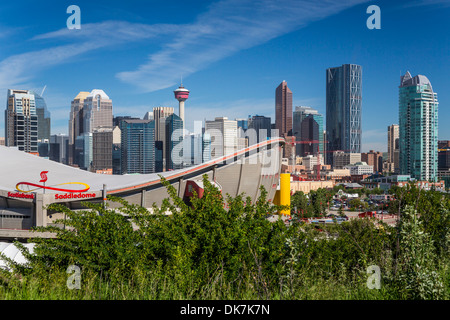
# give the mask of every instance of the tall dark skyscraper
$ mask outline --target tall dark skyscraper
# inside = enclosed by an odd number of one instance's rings
[[[83,127],[83,112],[84,100],[91,92],[79,92],[76,97],[72,100],[71,104],[71,108],[69,116],[69,140],[68,145],[69,143],[68,154],[68,165],[78,164],[75,160],[75,142],[76,138],[84,132]]]
[[[345,64],[340,67],[330,68],[326,70],[326,128],[328,145],[326,150],[331,151],[341,150],[351,153],[361,153],[361,131],[362,91],[362,67],[354,64]],[[327,154],[327,163],[331,164],[331,153]]]
[[[308,144],[296,144],[296,155],[302,156],[306,156],[308,154],[315,155],[318,151],[318,147],[321,154],[324,155],[324,147],[323,124],[323,115],[319,114],[317,110],[304,106],[297,106],[293,114],[293,134],[296,138],[296,141],[307,141],[318,140],[320,144],[314,144],[311,146]],[[305,127],[303,129],[303,121],[309,117],[309,120],[304,123]],[[315,122],[316,124],[312,123]]]
[[[262,142],[260,141],[265,141],[266,139],[271,137],[271,118],[269,117],[258,115],[254,115],[249,123],[249,129],[253,129],[256,131],[257,143]]]
[[[319,151],[322,153],[321,146],[323,149],[323,143],[320,142],[323,135],[322,124],[323,120],[321,115],[317,114],[310,114],[305,117],[301,123],[301,128],[300,141],[318,141],[319,143],[307,143],[299,144],[300,148],[300,156],[304,157],[308,155],[317,155]]]
[[[293,107],[292,92],[287,86],[287,82],[283,80],[283,82],[276,88],[275,109],[275,127],[279,132],[279,136],[286,135],[292,135],[292,129],[293,123],[292,119],[293,115]]]

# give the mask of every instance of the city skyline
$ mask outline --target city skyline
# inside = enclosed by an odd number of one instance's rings
[[[360,1],[344,4],[329,2],[305,6],[305,1],[291,2],[281,0],[279,10],[290,8],[289,15],[283,19],[280,12],[262,4],[251,18],[247,17],[250,6],[230,1],[196,4],[176,3],[182,12],[175,12],[167,5],[160,4],[147,11],[119,5],[78,3],[81,9],[81,30],[69,30],[64,26],[68,17],[65,5],[35,4],[23,1],[19,4],[0,4],[2,20],[0,64],[0,99],[6,103],[6,89],[46,90],[43,96],[52,115],[52,134],[68,133],[70,103],[79,92],[98,88],[106,91],[114,102],[114,116],[126,115],[139,117],[158,106],[178,108],[172,92],[180,85],[181,75],[191,94],[186,104],[186,128],[191,129],[194,120],[212,120],[216,117],[225,116],[232,119],[258,114],[270,117],[275,123],[275,101],[273,91],[282,80],[286,80],[293,93],[293,106],[310,106],[325,116],[325,69],[345,64],[357,64],[363,66],[362,153],[370,150],[387,151],[387,126],[398,123],[398,80],[406,71],[427,76],[440,96],[439,123],[439,140],[449,139],[450,129],[442,124],[450,115],[447,106],[450,100],[445,88],[450,84],[447,78],[449,43],[444,24],[450,8],[445,2],[434,1],[429,4],[419,1],[391,3],[384,1],[369,2],[381,8],[381,30],[369,30],[366,26],[368,1]],[[10,18],[8,12],[13,12],[25,3],[29,6],[20,22]],[[403,31],[403,26],[419,19],[426,29],[419,28],[411,35]],[[0,130],[4,133],[4,115],[0,112]],[[247,25],[241,25],[237,18],[246,16]],[[265,22],[265,26],[258,24],[258,18]],[[213,28],[219,21],[222,29]]]

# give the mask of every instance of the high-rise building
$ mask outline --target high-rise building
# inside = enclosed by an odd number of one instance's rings
[[[166,118],[175,113],[173,107],[154,107],[153,110],[153,117],[155,124],[155,141],[160,141],[162,145],[161,146],[159,142],[157,145],[158,147],[162,148],[162,162],[163,168],[161,171],[166,171],[166,128],[165,126],[166,122]],[[160,161],[158,159],[155,161]],[[158,162],[158,166],[160,163]],[[158,168],[159,171],[159,165]],[[159,152],[158,155],[159,157]]]
[[[39,156],[44,158],[46,159],[50,159],[54,161],[60,161],[54,159],[55,155],[54,157],[53,155],[53,159],[50,155],[50,151],[55,152],[54,150],[51,150],[51,146],[50,141],[49,139],[44,139],[42,140],[38,140],[38,152]],[[58,152],[58,160],[59,158],[59,150]]]
[[[202,163],[206,162],[210,160],[211,160],[211,137],[208,133],[204,133],[203,135],[202,144]]]
[[[450,140],[441,140],[443,141],[438,141],[438,176],[439,180],[444,180],[446,188],[450,188]]]
[[[323,117],[318,111],[312,108],[303,106],[297,106],[293,114],[293,134],[295,137],[296,141],[300,141],[304,142],[311,141],[318,141],[318,143],[300,143],[296,144],[296,155],[304,157],[309,154],[317,154],[319,150],[322,156],[324,154]]]
[[[310,107],[304,106],[296,106],[294,111],[293,112],[293,130],[292,134],[296,137],[296,141],[300,141],[301,137],[301,124],[303,120],[307,115],[312,114],[318,114],[318,111]],[[300,147],[298,144],[296,153],[300,155]]]
[[[153,119],[155,122],[155,140],[158,141],[164,141],[165,129],[163,125],[161,124],[165,124],[165,119],[169,116],[174,113],[174,108],[172,107],[157,107],[153,108]],[[164,120],[160,121],[161,118],[164,118]]]
[[[255,130],[256,134],[256,142],[252,143],[254,141],[249,141],[249,145],[261,142],[266,140],[266,139],[271,137],[271,118],[269,117],[264,116],[260,115],[254,115],[256,116],[252,116],[250,121],[249,122],[249,129],[251,129]]]
[[[216,117],[214,121],[205,121],[205,131],[210,135],[211,139],[211,159],[223,156],[236,151],[238,144],[237,125],[237,121],[233,120],[230,120],[226,117]]]
[[[120,125],[121,121],[126,119],[129,120],[140,120],[140,118],[139,117],[123,116],[114,116],[113,119],[113,127],[120,127]],[[144,117],[144,120],[148,120],[150,119],[145,119]]]
[[[327,147],[328,151],[342,150],[351,153],[361,153],[361,131],[362,91],[362,67],[354,64],[345,64],[339,67],[326,69],[326,115]],[[327,164],[331,164],[331,153],[329,152],[327,158]]]
[[[84,99],[91,93],[87,92],[79,92],[76,97],[72,100],[71,104],[71,108],[69,118],[69,137],[68,160],[68,164],[70,165],[77,164],[74,160],[75,140],[78,136],[84,132],[83,127],[83,113]]]
[[[138,173],[142,174],[153,173],[155,172],[155,150],[154,129],[155,125],[154,121],[146,120],[130,120],[126,119],[121,121],[121,174],[131,174]]]
[[[382,152],[376,152],[373,150],[371,150],[367,153],[361,153],[361,160],[362,162],[366,162],[366,164],[373,167],[373,172],[380,172],[380,174],[383,170],[383,156]]]
[[[165,126],[166,130],[166,140],[165,144],[166,150],[166,170],[171,170],[182,169],[184,165],[183,142],[183,121],[177,114],[172,114],[166,118]]]
[[[75,140],[74,159],[74,164],[80,168],[84,170],[91,171],[92,164],[93,158],[93,134],[90,132],[85,132],[77,136]]]
[[[154,120],[154,115],[153,111],[148,111],[150,112],[146,112],[143,118],[145,120],[152,120],[150,121]]]
[[[423,75],[418,75],[411,77],[411,73],[407,72],[401,79],[399,89],[399,130],[400,152],[400,174],[405,175],[410,175],[412,178],[423,181],[437,181],[437,177],[438,157],[437,153],[438,145],[438,106],[437,93],[435,93],[428,78]]]
[[[109,171],[113,172],[113,154],[112,156],[113,148],[113,128],[99,128],[93,131],[93,158],[91,172],[100,172]]]
[[[7,94],[7,104],[5,112],[5,145],[9,147],[16,146],[19,150],[31,153],[38,154],[38,117],[36,111],[35,96],[32,91],[24,90],[18,90],[8,89]]]
[[[292,119],[293,113],[292,108],[293,104],[292,91],[287,87],[287,82],[283,80],[283,82],[276,88],[275,95],[275,126],[278,131],[280,137],[284,134],[289,136],[292,135],[292,129],[293,123]]]
[[[249,121],[250,115],[249,118],[245,119],[246,118],[236,118],[238,130],[239,128],[241,129],[245,132],[249,127]]]
[[[351,165],[361,161],[361,154],[359,153],[347,153],[343,151],[334,151],[335,152],[332,152],[333,161],[332,159],[333,165],[333,169],[342,169],[347,165]]]
[[[46,139],[49,140],[51,132],[51,116],[50,112],[47,108],[46,102],[43,97],[36,93],[32,92],[35,97],[35,101],[36,111],[38,122],[38,140],[42,141]]]
[[[112,160],[113,174],[116,175],[121,174],[121,131],[119,126],[114,126],[113,131],[112,152]]]
[[[68,163],[71,165],[77,165],[82,168],[90,168],[88,170],[92,170],[93,153],[89,159],[89,167],[86,163],[86,158],[87,150],[84,151],[85,156],[84,157],[85,161],[79,157],[81,142],[78,143],[78,147],[75,147],[78,156],[75,156],[75,151],[73,146],[78,136],[80,136],[85,133],[92,133],[97,130],[102,128],[113,129],[112,101],[103,90],[95,89],[90,92],[80,92],[74,99],[71,104],[71,109],[69,123],[69,159]],[[75,157],[80,161],[84,161],[82,165],[76,162]],[[87,138],[84,138],[86,146]],[[93,139],[91,134],[89,140]],[[92,140],[90,149],[92,149]]]
[[[388,126],[388,162],[394,165],[394,172],[397,172],[399,168],[399,126],[396,124],[392,124],[394,125]]]
[[[112,101],[106,94],[103,90],[98,89],[94,89],[84,100],[83,113],[83,132],[94,132],[95,129],[104,128],[112,128],[113,124]]]
[[[68,145],[69,139],[68,135],[62,134],[56,134],[50,136],[50,141],[49,139],[50,146],[50,150],[49,159],[55,161],[65,164],[67,164],[68,150]]]

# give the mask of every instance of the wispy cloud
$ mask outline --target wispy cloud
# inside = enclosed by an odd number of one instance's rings
[[[293,1],[282,0],[276,2],[269,0],[252,1],[248,0],[224,0],[212,4],[207,12],[200,15],[194,23],[185,26],[179,33],[163,46],[160,51],[150,54],[146,62],[138,66],[136,70],[117,73],[118,78],[139,87],[144,91],[149,92],[169,87],[175,85],[180,75],[187,76],[239,51],[259,45],[279,36],[303,27],[310,23],[327,17],[357,4],[365,2],[365,0],[341,1],[307,1],[303,0]]]
[[[101,48],[114,47],[122,43],[159,38],[154,42],[161,48],[155,52],[150,52],[148,60],[138,65],[135,70],[118,72],[117,78],[138,87],[142,92],[150,92],[175,85],[181,74],[185,77],[239,51],[259,45],[272,39],[329,16],[368,0],[355,0],[343,2],[336,0],[309,1],[305,0],[282,0],[275,2],[271,0],[222,0],[211,4],[207,11],[198,15],[194,23],[181,25],[167,24],[156,24],[152,25],[122,21],[107,21],[95,23],[83,24],[81,30],[70,30],[66,28],[32,37],[31,42],[39,40],[41,45],[49,45],[44,49],[10,56],[0,62],[0,90],[23,84],[41,71],[51,67],[72,61],[76,57]]]
[[[444,7],[449,7],[450,5],[450,1],[446,0],[417,0],[413,1],[410,1],[406,3],[403,7],[405,8],[410,7],[431,6]]]

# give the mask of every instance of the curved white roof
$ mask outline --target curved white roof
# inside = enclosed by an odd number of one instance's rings
[[[95,98],[98,95],[100,95],[102,99],[110,99],[108,95],[106,95],[106,94],[103,90],[99,89],[93,89],[87,97],[91,97]]]
[[[186,174],[196,172],[210,166],[213,166],[218,163],[222,163],[230,157],[235,155],[234,152],[198,165],[183,169],[148,174],[112,175],[99,174],[72,167],[18,150],[19,149],[4,146],[0,146],[0,159],[5,159],[0,166],[0,190],[16,192],[16,185],[21,182],[27,182],[41,185],[40,180],[42,171],[47,171],[46,175],[48,179],[45,184],[49,187],[66,188],[74,190],[80,188],[80,184],[66,184],[72,182],[79,182],[90,185],[89,192],[99,191],[103,190],[103,184],[105,184],[108,193],[114,193],[123,191],[125,189],[130,190],[150,183],[159,183],[160,179],[160,175],[168,179],[176,178]],[[284,139],[275,137],[270,140],[267,140],[260,143],[241,150],[237,153],[244,153],[249,150],[253,150],[259,146],[284,141]],[[54,194],[60,192],[47,189],[46,193]],[[44,190],[41,188],[33,192],[44,193]]]
[[[90,185],[90,191],[99,191],[103,189],[103,184],[107,184],[107,191],[121,188],[134,186],[154,180],[160,180],[158,175],[169,176],[177,171],[171,171],[149,174],[127,175],[108,175],[93,173],[77,168],[72,167],[53,161],[21,151],[15,148],[0,146],[0,159],[9,159],[2,162],[0,166],[0,190],[15,191],[17,182],[29,182],[39,184],[41,171],[48,171],[47,176],[46,186],[55,186],[59,184],[71,182],[81,182]],[[79,185],[66,185],[60,187],[71,188],[79,188]],[[59,193],[48,189],[45,193]],[[43,194],[43,188],[35,191]]]
[[[430,83],[429,79],[425,76],[420,74],[413,77],[411,75],[408,70],[405,75],[401,77],[401,87],[409,86],[424,85],[428,85],[432,91],[431,81]]]
[[[4,255],[8,258],[11,259],[17,263],[24,264],[28,263],[23,255],[15,245],[14,243],[0,242],[0,253]],[[33,253],[35,244],[33,243],[25,243],[24,246],[28,249],[30,253]],[[4,269],[9,270],[9,269],[5,261],[0,258],[0,268]]]

